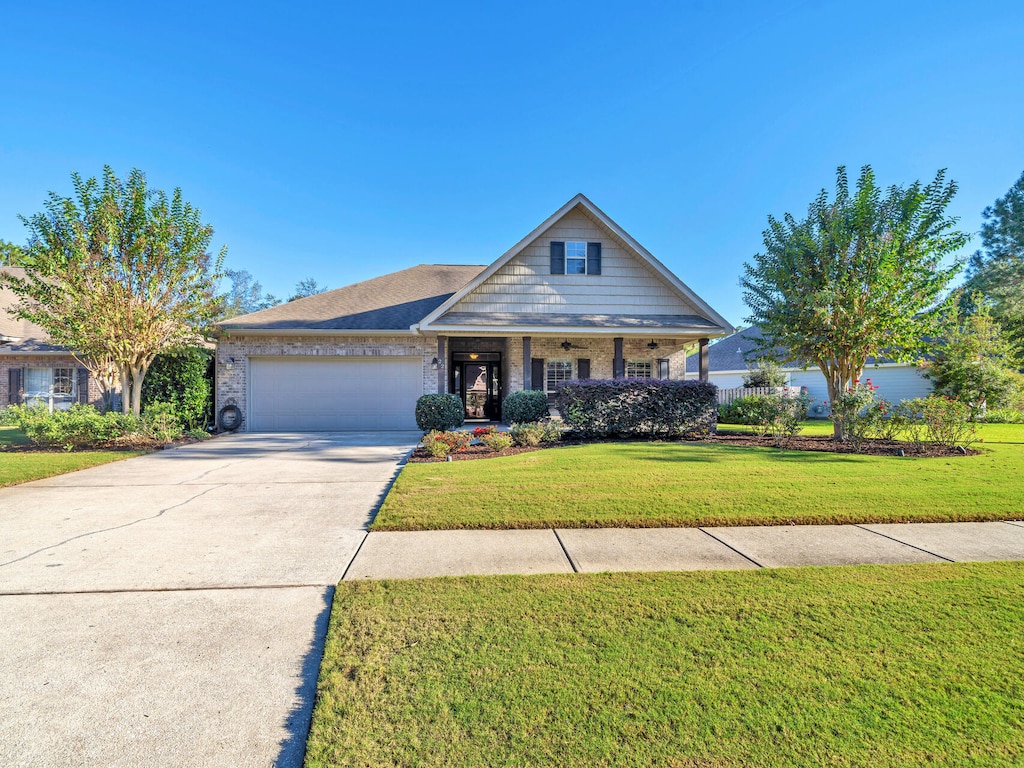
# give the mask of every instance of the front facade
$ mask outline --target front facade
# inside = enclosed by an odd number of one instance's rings
[[[49,342],[44,331],[32,323],[11,316],[9,311],[18,304],[18,297],[5,287],[0,286],[0,408],[20,404],[32,406],[42,405],[51,410],[65,410],[75,403],[90,403],[99,407],[103,403],[102,392],[98,383],[81,364],[70,351]],[[24,270],[16,267],[2,267],[0,272],[20,274]]]
[[[217,410],[234,405],[242,413],[242,429],[253,431],[380,429],[415,429],[414,402],[424,393],[453,392],[463,400],[467,420],[498,420],[503,397],[522,388],[553,393],[560,382],[573,379],[628,377],[686,378],[686,351],[697,348],[706,354],[709,339],[730,333],[729,324],[583,195],[579,194],[489,266],[424,265],[231,320],[220,326],[217,360]]]

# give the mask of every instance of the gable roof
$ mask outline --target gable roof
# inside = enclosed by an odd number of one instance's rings
[[[614,234],[627,248],[691,304],[703,313],[703,317],[683,316],[674,319],[673,325],[680,327],[698,327],[702,325],[712,334],[716,331],[728,333],[734,329],[729,323],[642,246],[584,195],[580,193],[576,195],[463,287],[425,317],[419,325],[421,330],[430,330],[433,324],[448,325],[446,317],[444,324],[437,322],[462,299],[473,291],[572,210],[581,208]],[[695,325],[690,319],[695,319],[700,322]]]
[[[224,321],[217,326],[223,331],[368,331],[410,332],[410,328],[484,270],[483,265],[430,265],[423,264],[376,278],[293,301]]]
[[[50,343],[46,332],[39,326],[26,320],[10,316],[9,311],[19,303],[20,297],[4,285],[0,285],[0,353],[42,353],[51,352],[56,353],[67,352],[66,348]],[[26,271],[20,267],[0,267],[0,273],[23,277]]]

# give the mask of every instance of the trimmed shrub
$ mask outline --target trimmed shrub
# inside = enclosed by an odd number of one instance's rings
[[[461,399],[456,394],[425,394],[418,399],[415,410],[415,416],[418,427],[425,432],[434,431],[445,431],[454,429],[464,424],[465,410]]]
[[[558,393],[558,406],[567,426],[575,433],[587,437],[654,437],[671,438],[713,432],[716,424],[716,386],[707,382],[646,379],[573,380],[562,385]]]
[[[201,430],[213,421],[213,377],[212,352],[202,348],[188,348],[156,356],[143,381],[141,404],[143,412],[156,403],[172,403],[176,418],[182,430]]]
[[[503,432],[494,431],[482,436],[480,439],[485,446],[493,452],[498,453],[512,446],[514,441],[510,434]]]
[[[472,439],[471,433],[463,431],[449,431],[431,430],[425,436],[422,442],[424,446],[432,456],[440,458],[452,453],[457,453],[465,451]]]
[[[170,442],[181,438],[184,432],[181,418],[174,402],[155,402],[148,405],[142,415],[142,423],[149,435],[154,439],[161,442]]]
[[[538,422],[511,424],[510,433],[514,441],[517,445],[531,447],[539,445],[544,440],[545,434],[545,426]]]
[[[766,433],[768,424],[773,420],[783,396],[777,395],[750,395],[743,397],[737,398],[730,404],[719,406],[718,422],[726,424],[736,424],[754,426],[757,432],[762,436]]]
[[[561,440],[565,425],[561,418],[549,418],[541,421],[540,423],[544,430],[542,438],[542,442],[557,442]]]
[[[132,414],[113,412],[101,413],[92,406],[85,404],[73,404],[70,409],[51,412],[44,406],[30,408],[23,406],[11,406],[8,410],[10,415],[16,418],[16,425],[35,444],[50,447],[62,447],[67,450],[80,448],[112,445],[143,432],[143,427],[139,419]]]
[[[509,394],[504,400],[502,406],[502,421],[509,424],[535,422],[547,417],[550,414],[546,392],[535,390],[522,390]]]

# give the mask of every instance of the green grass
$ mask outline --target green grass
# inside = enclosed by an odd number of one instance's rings
[[[29,442],[23,433],[13,427],[0,427],[0,487],[8,486],[87,468],[143,454],[143,451],[84,451],[76,452],[54,451],[4,451],[5,447],[19,446]]]
[[[675,574],[621,574],[470,578],[340,584],[335,596],[305,762],[312,768],[337,765],[410,766],[1021,766],[1024,758],[1024,563],[987,563]]]
[[[422,529],[734,525],[757,524],[991,520],[1019,516],[1024,503],[1024,425],[980,425],[984,449],[979,456],[937,458],[885,457],[794,451],[698,443],[627,443],[574,446],[479,461],[408,464],[401,472],[373,525],[373,530],[418,530]],[[829,424],[816,424],[807,431],[831,429]]]

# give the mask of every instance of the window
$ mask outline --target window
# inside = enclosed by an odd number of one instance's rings
[[[571,361],[565,360],[550,360],[547,362],[546,391],[549,394],[555,394],[559,384],[572,379],[572,365]]]
[[[566,269],[565,267],[566,274],[572,274],[585,275],[587,272],[587,243],[582,241],[569,241],[565,243]]]
[[[75,400],[76,388],[76,372],[74,368],[65,368],[26,368],[25,373],[25,379],[23,384],[25,404],[29,406],[44,405],[50,410],[67,410]]]
[[[625,378],[652,378],[652,360],[627,360],[625,364]]]

